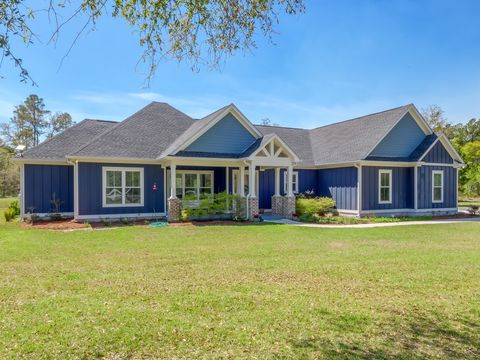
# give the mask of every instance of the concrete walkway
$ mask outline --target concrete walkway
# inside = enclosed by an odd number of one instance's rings
[[[331,228],[363,228],[386,227],[398,226],[421,225],[427,225],[450,224],[472,222],[480,222],[480,217],[473,218],[453,219],[432,220],[422,221],[408,221],[400,222],[380,223],[358,224],[347,224],[343,225],[339,224],[322,224],[304,223],[282,218],[271,218],[267,216],[264,220],[264,222],[290,225],[304,227]]]

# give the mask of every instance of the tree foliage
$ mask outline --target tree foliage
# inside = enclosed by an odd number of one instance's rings
[[[12,150],[6,147],[0,147],[0,196],[3,197],[12,196],[16,196],[19,192],[19,172],[18,167],[12,160],[14,153]]]
[[[34,36],[29,26],[30,20],[35,16],[48,16],[53,19],[54,28],[49,42],[57,42],[62,29],[75,18],[82,18],[84,23],[72,41],[72,47],[83,32],[94,29],[100,17],[109,16],[126,21],[131,28],[139,34],[139,42],[143,49],[140,60],[148,64],[147,80],[151,79],[157,69],[158,61],[163,58],[175,59],[180,62],[187,60],[195,70],[201,65],[217,67],[228,57],[240,50],[249,50],[256,47],[256,35],[267,37],[271,41],[275,26],[279,21],[281,12],[292,15],[304,12],[304,0],[155,0],[84,0],[78,3],[61,0],[49,0],[46,9],[33,8],[32,5],[38,6],[38,2],[28,2],[24,0],[0,0],[0,29],[4,29],[0,39],[0,48],[3,52],[4,57],[10,58],[20,69],[22,80],[31,79],[21,60],[11,50],[11,36],[20,37],[25,43],[31,43]]]
[[[427,120],[434,131],[444,133],[449,139],[457,150],[461,155],[466,165],[460,172],[460,186],[463,193],[468,196],[480,196],[480,119],[471,119],[465,124],[461,123],[451,124],[445,116],[444,111],[437,105],[432,105],[422,110],[423,117]]]
[[[70,114],[65,112],[57,112],[51,116],[48,123],[49,127],[49,131],[47,137],[50,138],[72,126],[73,124],[73,120]]]

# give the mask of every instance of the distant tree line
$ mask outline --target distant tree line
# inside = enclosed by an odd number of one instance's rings
[[[52,137],[64,130],[73,125],[72,117],[67,112],[57,112],[53,113],[45,108],[44,100],[36,95],[30,95],[23,103],[15,107],[12,117],[8,123],[1,124],[0,129],[0,196],[2,197],[18,195],[19,189],[19,167],[11,160],[15,155],[15,150],[18,145],[24,145],[26,150],[37,145],[44,140]]]
[[[441,132],[445,134],[465,161],[466,165],[460,172],[459,177],[460,189],[463,194],[469,197],[475,197],[480,196],[480,118],[473,118],[465,123],[452,123],[445,117],[444,112],[438,105],[430,105],[429,107],[422,109],[422,114],[435,132]]]

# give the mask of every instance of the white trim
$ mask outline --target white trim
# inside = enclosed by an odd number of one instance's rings
[[[76,160],[74,163],[74,216],[76,219],[79,215],[79,168],[78,163]]]
[[[144,207],[144,195],[145,191],[144,174],[144,167],[122,167],[102,166],[102,207],[106,208],[125,207]],[[121,172],[122,180],[122,204],[106,204],[106,175],[107,171]],[[126,186],[125,172],[140,172],[140,203],[128,204],[125,202],[126,194],[125,190]]]
[[[406,115],[408,112],[412,116],[417,124],[424,133],[425,135],[429,135],[433,133],[433,131],[426,121],[417,110],[412,103],[401,117],[396,121],[379,141],[361,158],[367,158],[377,147],[390,133],[395,127]]]
[[[382,161],[366,160],[362,160],[357,163],[364,166],[374,166],[379,167],[377,166],[396,167],[413,167],[417,165],[419,163],[415,162],[406,162],[386,161]]]
[[[244,189],[245,184],[245,180],[244,178],[243,186],[237,182],[240,182],[242,178],[241,179],[240,172],[242,172],[238,169],[233,169],[232,172],[232,194],[243,196],[245,196],[245,192],[243,195],[238,191],[242,189],[243,188]],[[257,197],[259,194],[259,170],[256,170],[256,189]],[[249,172],[244,172],[244,177],[249,176]],[[248,185],[250,186],[249,183],[248,181]]]
[[[293,194],[298,194],[299,190],[299,172],[297,171],[292,171],[292,180],[295,176],[296,177],[296,181],[292,181],[292,190]],[[284,186],[283,190],[284,194],[288,194],[287,185],[288,181],[287,180],[287,176],[288,170],[283,172],[284,182]],[[295,188],[294,189],[293,184],[295,184]]]
[[[128,158],[110,157],[112,158],[106,157],[95,157],[73,156],[67,156],[66,159],[69,160],[75,161],[75,160],[83,162],[107,163],[117,163],[122,164],[120,163],[131,164],[142,164],[140,165],[149,164],[159,164],[159,160],[154,159],[136,158]]]
[[[414,169],[414,209],[417,210],[418,208],[418,166],[415,166]]]
[[[46,165],[68,165],[67,159],[63,160],[42,159],[27,159],[15,157],[16,158],[12,158],[12,161],[16,163],[23,164],[30,164],[35,165],[33,164]]]
[[[432,170],[432,179],[431,177],[432,183],[432,203],[443,203],[444,201],[444,171],[442,170]],[[435,188],[438,188],[438,186],[435,186],[434,181],[435,175],[441,175],[441,187],[440,185],[441,192],[441,196],[440,200],[435,200],[434,196]]]
[[[404,208],[402,209],[392,209],[370,210],[364,210],[360,213],[363,214],[373,214],[402,213],[411,213],[415,214],[429,212],[435,212],[454,211],[458,211],[458,208],[424,208],[416,210],[414,209],[408,208]]]
[[[20,214],[21,218],[23,218],[25,213],[25,174],[24,163],[20,164]]]
[[[439,141],[455,162],[456,159],[460,164],[464,164],[463,160],[459,154],[445,135],[442,132],[435,140],[422,155],[418,161],[422,161],[425,157],[433,148]],[[455,166],[455,164],[447,164],[443,165],[442,163],[442,166]]]
[[[357,213],[360,214],[362,207],[362,192],[363,188],[362,181],[363,175],[362,166],[360,165],[356,165],[357,169]]]
[[[229,114],[233,115],[236,119],[238,121],[244,126],[246,130],[250,132],[255,139],[259,139],[262,135],[248,119],[240,111],[234,104],[231,104],[222,111],[217,114],[202,128],[194,134],[188,139],[170,152],[173,154],[179,153],[177,152],[184,150],[198,139],[210,129],[227,115]]]
[[[358,210],[344,209],[337,209],[336,208],[337,212],[341,213],[354,215],[358,215]]]
[[[456,205],[458,209],[459,203],[459,170],[460,169],[456,168]]]
[[[103,219],[110,219],[133,218],[151,218],[162,217],[166,216],[166,212],[162,212],[160,213],[143,213],[121,214],[108,214],[86,215],[81,215],[76,218],[78,220],[96,220],[100,221]]]
[[[448,163],[429,163],[421,162],[420,165],[425,166],[437,166],[446,167],[461,168],[462,166],[463,165]]]
[[[393,189],[392,184],[392,170],[390,169],[379,169],[378,174],[378,203],[381,204],[392,204],[392,193]],[[384,173],[389,175],[389,183],[388,187],[389,191],[389,196],[388,200],[381,200],[381,191],[382,187],[381,182],[381,177]],[[383,188],[388,188],[385,186],[383,186]]]
[[[62,217],[69,218],[74,218],[74,213],[72,212],[61,212],[59,213]],[[32,213],[42,218],[47,218],[51,217],[53,213]],[[26,213],[20,217],[23,219],[25,219],[31,213]]]
[[[278,135],[274,134],[268,134],[263,138],[261,143],[256,151],[246,159],[251,160],[255,160],[256,163],[261,162],[267,166],[273,166],[277,165],[278,160],[285,160],[285,158],[280,158],[279,155],[282,150],[287,152],[290,160],[296,162],[300,161],[296,154]],[[280,147],[274,154],[273,152],[273,145],[276,140],[279,143]],[[256,156],[262,151],[268,156]],[[268,148],[268,147],[270,147],[270,152]]]
[[[230,193],[229,188],[229,167],[227,167],[229,166],[225,167],[226,175],[226,191],[225,189],[226,194],[229,194]]]

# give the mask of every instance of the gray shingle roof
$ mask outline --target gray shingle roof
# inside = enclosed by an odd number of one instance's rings
[[[31,149],[22,154],[24,159],[37,159],[60,160],[65,160],[65,156],[89,142],[94,137],[104,132],[117,124],[117,122],[100,120],[85,119],[69,128],[61,133]]]
[[[185,114],[165,103],[153,102],[140,110],[106,132],[94,139],[78,150],[69,154],[73,156],[90,157],[115,158],[150,159],[155,159],[193,124],[194,120]]]
[[[317,165],[336,163],[351,162],[364,159],[374,147],[392,128],[406,113],[412,105],[411,104],[381,112],[345,121],[317,128],[310,131],[310,136],[314,158],[314,163]]]
[[[218,114],[226,108],[226,106],[201,119],[196,120],[165,103],[153,102],[120,123],[85,120],[49,141],[25,153],[25,158],[51,158],[60,159],[67,155],[84,157],[147,159],[152,160],[171,155],[172,151],[214,120]],[[352,162],[364,159],[373,148],[393,127],[413,105],[407,105],[397,108],[309,130],[305,129],[256,125],[256,129],[263,135],[276,134],[293,150],[300,159],[299,166],[310,166]],[[238,154],[196,153],[182,151],[176,155],[179,156],[239,158]],[[262,139],[258,139],[246,152],[252,153]],[[428,140],[422,145],[427,146]]]

